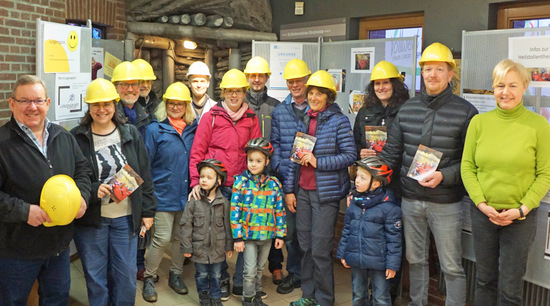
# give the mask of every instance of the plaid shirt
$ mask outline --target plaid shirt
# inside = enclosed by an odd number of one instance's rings
[[[240,175],[235,176],[231,201],[231,226],[233,238],[235,242],[246,240],[266,240],[274,238],[283,238],[286,234],[286,214],[284,204],[282,198],[282,188],[278,179],[267,174],[263,180],[246,170]]]

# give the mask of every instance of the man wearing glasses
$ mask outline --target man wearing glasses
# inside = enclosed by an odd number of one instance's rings
[[[86,160],[71,134],[61,127],[50,122],[46,117],[50,102],[44,82],[35,76],[24,75],[16,82],[9,100],[9,105],[13,114],[10,121],[0,128],[0,305],[26,305],[27,299],[35,280],[39,282],[41,305],[67,305],[69,300],[70,278],[70,262],[69,245],[73,235],[73,224],[45,227],[43,223],[52,221],[46,212],[39,206],[43,185],[51,177],[58,174],[63,174],[73,178],[81,194],[80,208],[76,218],[83,217],[87,207],[86,200],[90,195],[90,171]]]
[[[139,67],[131,62],[125,61],[116,66],[112,76],[111,81],[115,86],[120,97],[120,103],[117,103],[117,114],[130,123],[137,127],[142,136],[144,135],[146,126],[152,121],[146,109],[140,103],[136,103],[140,96],[140,81],[142,78],[141,71]]]

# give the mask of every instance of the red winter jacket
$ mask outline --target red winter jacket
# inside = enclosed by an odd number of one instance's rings
[[[228,172],[228,177],[223,186],[233,187],[233,176],[241,173],[247,168],[246,161],[246,154],[244,149],[248,141],[261,136],[259,122],[253,110],[248,109],[240,120],[238,120],[235,125],[220,103],[219,103],[208,112],[202,116],[198,127],[195,134],[195,138],[192,146],[190,158],[190,166],[191,188],[199,184],[199,174],[196,165],[203,160],[210,158],[218,159],[224,163]]]

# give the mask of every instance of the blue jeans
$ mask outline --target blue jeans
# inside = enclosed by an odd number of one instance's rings
[[[196,269],[195,277],[197,289],[199,296],[204,291],[208,292],[212,300],[221,298],[220,282],[221,276],[222,262],[218,263],[208,264],[195,263],[195,271]]]
[[[23,259],[0,257],[0,306],[9,305],[26,306],[29,294],[36,279],[38,279],[39,285],[39,305],[68,305],[70,285],[71,280],[70,273],[70,267],[69,248],[57,256],[53,256],[35,259]]]
[[[133,232],[132,215],[116,218],[102,218],[101,228],[77,226],[75,230],[74,240],[80,255],[85,275],[89,302],[93,305],[134,305],[136,292],[136,277],[137,269],[135,259],[137,255],[137,236]]]
[[[301,272],[301,287],[303,294],[302,298],[315,298],[318,304],[322,306],[334,305],[334,276],[332,250],[334,241],[334,230],[338,216],[339,206],[338,202],[325,203],[321,204],[316,190],[306,190],[299,188],[296,198],[297,202],[296,211],[296,228],[300,247],[302,251]]]
[[[272,240],[251,240],[249,241],[245,241],[245,247],[244,252],[242,252],[244,260],[244,266],[243,297],[251,297],[255,296],[256,292],[261,292],[262,287],[261,282],[263,272],[271,247]]]
[[[285,204],[286,215],[287,229],[287,234],[284,239],[287,252],[287,260],[286,269],[289,275],[293,275],[296,279],[301,280],[301,263],[302,253],[299,246],[296,228],[296,213],[291,212]]]
[[[389,289],[389,282],[386,278],[384,270],[362,269],[352,267],[351,270],[352,286],[353,302],[353,306],[362,306],[369,305],[368,282],[369,277],[371,281],[373,299],[372,304],[373,306],[382,305],[386,305],[391,306],[392,304]]]
[[[427,305],[428,297],[429,268],[428,261],[430,238],[430,230],[433,234],[442,271],[445,277],[446,291],[446,305],[464,305],[466,301],[466,281],[462,263],[461,233],[462,229],[462,202],[449,203],[443,204],[425,201],[415,200],[403,197],[402,202],[403,223],[406,246],[406,257],[409,263],[411,306],[422,305]]]
[[[536,219],[537,209],[532,210],[527,216],[525,220],[516,220],[508,226],[498,226],[491,222],[475,205],[471,205],[472,230],[474,241],[474,248],[476,259],[476,284],[474,305],[522,305],[523,276],[525,275],[529,248],[534,239],[536,232]]]

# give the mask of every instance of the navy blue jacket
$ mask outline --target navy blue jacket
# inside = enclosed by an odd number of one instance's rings
[[[365,269],[383,270],[390,269],[396,271],[400,268],[402,251],[401,220],[402,213],[391,190],[382,187],[368,194],[362,193],[353,196],[344,218],[344,226],[337,252],[337,258],[346,259],[346,263],[354,268]]]
[[[171,125],[168,118],[159,123],[156,119],[147,126],[145,136],[145,144],[151,164],[151,173],[155,188],[154,194],[158,201],[157,211],[166,212],[183,211],[187,202],[190,184],[189,171],[189,158],[193,141],[197,127],[197,119],[185,127],[181,136]]]
[[[348,171],[348,167],[352,165],[356,158],[356,149],[349,119],[342,113],[339,105],[334,103],[327,106],[325,110],[319,113],[317,120],[316,134],[317,139],[313,151],[313,153],[317,160],[317,167],[315,170],[315,174],[317,190],[321,204],[339,201],[347,195],[350,189],[350,180]],[[293,162],[289,162],[288,176],[284,180],[283,188],[285,193],[292,193],[296,194],[298,190],[299,172],[301,166]]]
[[[271,136],[270,140],[274,149],[274,153],[270,163],[272,169],[276,174],[282,184],[288,175],[288,169],[291,162],[289,159],[291,151],[297,131],[306,133],[306,126],[302,121],[294,112],[291,102],[292,96],[289,94],[283,102],[275,107],[272,113],[272,121]]]

